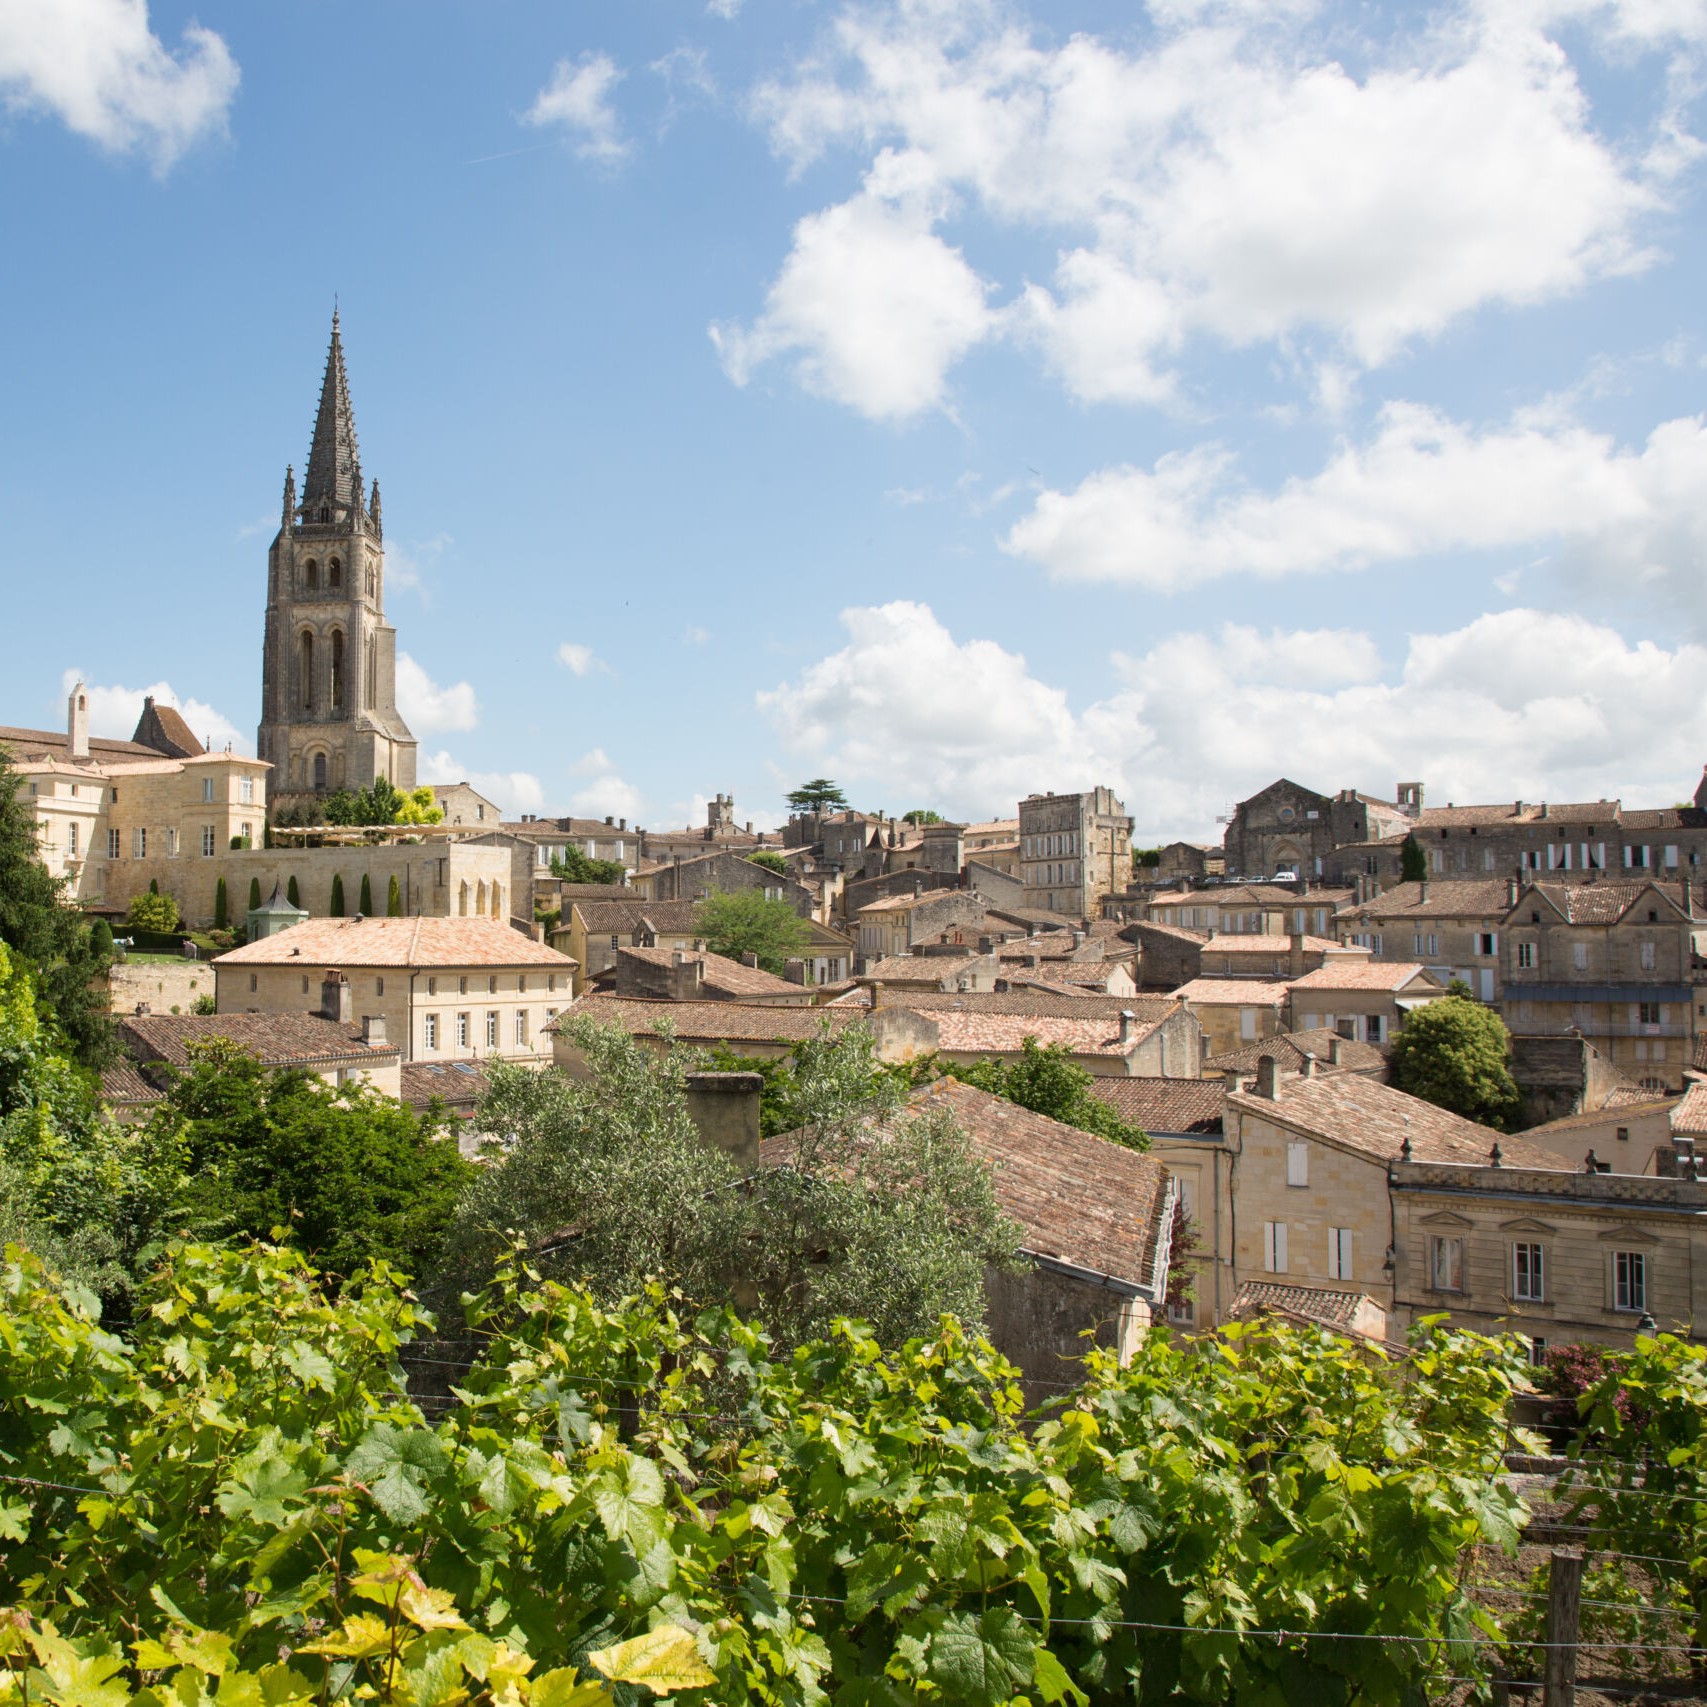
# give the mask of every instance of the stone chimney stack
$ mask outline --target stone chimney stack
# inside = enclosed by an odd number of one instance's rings
[[[751,1173],[759,1167],[761,1076],[755,1072],[699,1072],[687,1074],[685,1084],[687,1111],[704,1142],[724,1152],[741,1168]]]
[[[1518,878],[1514,876],[1507,879],[1506,890],[1508,907],[1515,907],[1518,903],[1520,886]]]
[[[784,979],[788,982],[804,986],[806,982],[806,961],[799,957],[789,957],[784,964]]]
[[[80,679],[74,686],[68,698],[68,757],[73,760],[89,758],[88,705],[85,685]],[[152,707],[153,702],[151,698],[145,702],[147,707]]]
[[[1289,976],[1294,979],[1303,977],[1305,973],[1305,960],[1304,933],[1294,930],[1289,933]]]
[[[1306,1051],[1303,1057],[1300,1068],[1300,1074],[1303,1078],[1312,1079],[1316,1077],[1318,1072],[1318,1058],[1314,1053]]]
[[[1131,1042],[1133,1035],[1135,1023],[1135,1015],[1133,1011],[1128,1009],[1123,1009],[1119,1017],[1120,1029],[1119,1034],[1120,1040],[1123,1044]]]
[[[1279,1075],[1278,1062],[1272,1054],[1260,1057],[1257,1066],[1257,1074],[1253,1094],[1271,1101],[1279,1101]]]
[[[386,1021],[383,1015],[363,1015],[361,1023],[361,1035],[363,1043],[373,1047],[385,1047],[388,1043]]]
[[[748,950],[741,953],[740,960],[742,965],[750,968],[757,969],[759,964],[758,956],[755,951]]]
[[[1344,1067],[1344,1040],[1336,1035],[1330,1040],[1329,1057],[1330,1064],[1337,1068]]]
[[[326,971],[323,979],[321,1014],[326,1018],[340,1024],[352,1024],[353,1011],[351,986],[340,970],[333,968]]]

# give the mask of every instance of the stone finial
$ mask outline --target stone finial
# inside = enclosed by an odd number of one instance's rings
[[[1598,1170],[1598,1159],[1594,1149],[1590,1148],[1585,1158],[1584,1171],[1589,1174],[1595,1174]]]
[[[376,476],[372,483],[371,494],[369,509],[373,530],[376,536],[381,535],[381,505],[379,484]]]
[[[1490,1166],[1498,1168],[1503,1166],[1503,1154],[1501,1144],[1496,1140],[1491,1147],[1490,1156]]]
[[[1407,1134],[1403,1139],[1400,1150],[1400,1160],[1407,1163],[1412,1161],[1414,1152],[1411,1136]]]
[[[283,492],[283,511],[282,526],[287,533],[292,524],[296,507],[296,491],[293,465],[287,465],[287,469]]]

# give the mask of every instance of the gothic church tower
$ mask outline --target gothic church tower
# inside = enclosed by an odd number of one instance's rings
[[[366,502],[336,310],[301,502],[297,502],[294,471],[287,468],[281,526],[269,552],[259,757],[274,766],[268,789],[271,808],[316,811],[317,797],[339,788],[362,789],[383,776],[401,790],[415,787],[417,744],[395,705],[395,634],[383,612],[384,565],[378,480]]]

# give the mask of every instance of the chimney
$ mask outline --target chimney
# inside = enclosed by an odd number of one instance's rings
[[[1419,905],[1423,905],[1427,903],[1429,896],[1429,884],[1427,879],[1424,879],[1419,882]]]
[[[672,950],[671,962],[672,968],[680,968],[684,963],[684,951],[679,945]]]
[[[614,826],[614,817],[611,815],[607,815],[604,819],[604,824],[608,827]]]
[[[1337,1035],[1330,1040],[1329,1055],[1330,1064],[1337,1068],[1344,1066],[1344,1040]]]
[[[135,1004],[134,1012],[136,1016],[141,1017],[148,1016],[151,1012],[151,1008],[149,1003],[145,1001],[140,1001]]]
[[[1519,897],[1519,880],[1514,876],[1507,879],[1506,888],[1507,907],[1515,907]]]
[[[1135,1023],[1135,1016],[1133,1010],[1123,1009],[1119,1017],[1120,1025],[1119,1038],[1123,1044],[1131,1042]]]
[[[376,1047],[383,1047],[388,1044],[386,1022],[384,1015],[363,1015],[361,1022],[361,1038],[364,1044]]]
[[[88,711],[85,684],[80,680],[75,685],[68,699],[68,757],[74,760],[89,758]],[[153,708],[154,700],[150,697],[145,700],[145,713]]]
[[[1073,940],[1073,944],[1075,949],[1082,947],[1086,939],[1086,933],[1081,929],[1075,929],[1072,934]]]
[[[788,982],[804,986],[806,982],[806,964],[803,958],[791,957],[785,960],[783,978]]]
[[[621,817],[618,822],[618,828],[623,831],[626,831],[626,817]]]
[[[353,1016],[351,987],[339,970],[334,968],[326,971],[322,985],[322,998],[321,1013],[323,1017],[341,1024],[350,1024]]]
[[[1314,1052],[1306,1051],[1303,1056],[1300,1067],[1300,1076],[1307,1079],[1312,1079],[1316,1077],[1318,1072],[1318,1058]]]
[[[759,1167],[761,1075],[755,1072],[700,1072],[685,1075],[686,1109],[703,1141],[727,1154],[739,1167],[751,1173]]]
[[[1540,806],[1539,813],[1540,819],[1547,820],[1550,816],[1549,805],[1544,801]]]
[[[759,964],[757,952],[749,950],[741,952],[740,959],[742,965],[751,968],[757,968]]]
[[[1305,959],[1304,934],[1300,931],[1294,930],[1289,933],[1289,975],[1294,979],[1303,977],[1305,972]]]
[[[1273,1054],[1260,1057],[1257,1066],[1257,1076],[1253,1094],[1271,1101],[1279,1101],[1278,1064]]]

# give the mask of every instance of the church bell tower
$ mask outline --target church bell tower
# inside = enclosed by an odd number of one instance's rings
[[[324,796],[338,789],[363,790],[381,776],[403,791],[416,786],[417,743],[395,708],[395,632],[383,616],[384,560],[378,480],[365,500],[338,315],[335,309],[319,405],[299,503],[293,469],[286,472],[281,525],[269,553],[258,757],[274,766],[269,785],[269,807],[314,817]]]

